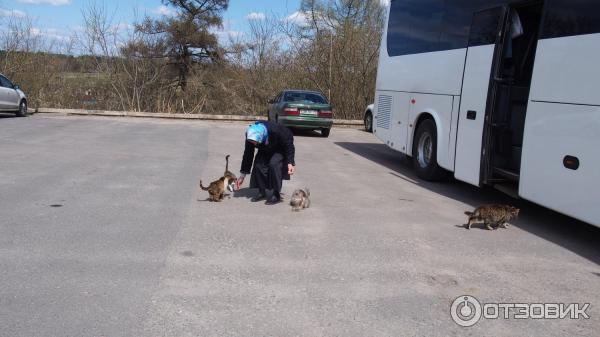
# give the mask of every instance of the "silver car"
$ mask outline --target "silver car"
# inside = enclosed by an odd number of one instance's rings
[[[5,112],[14,112],[17,116],[22,117],[27,116],[27,98],[24,92],[20,89],[18,85],[15,85],[7,78],[4,75],[0,74],[0,111]]]

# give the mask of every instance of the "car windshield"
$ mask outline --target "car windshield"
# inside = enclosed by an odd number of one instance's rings
[[[321,95],[316,93],[302,92],[287,92],[284,97],[284,101],[289,102],[305,102],[310,103],[327,104],[327,100]]]
[[[0,76],[0,86],[7,88],[13,88],[13,84],[5,77],[1,75]]]

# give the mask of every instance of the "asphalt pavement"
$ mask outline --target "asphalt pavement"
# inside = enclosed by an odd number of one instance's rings
[[[254,191],[243,189],[221,203],[206,202],[207,193],[199,190],[197,181],[217,179],[224,169],[224,155],[230,154],[234,173],[238,171],[243,150],[244,124],[215,122],[39,115],[24,118],[0,117],[0,336],[489,336],[597,336],[600,325],[600,229],[521,200],[513,200],[496,191],[476,188],[459,182],[425,183],[414,176],[409,160],[382,145],[373,135],[356,129],[333,129],[328,139],[311,132],[296,133],[297,174],[283,186],[286,200],[298,186],[311,189],[312,208],[294,214],[286,203],[272,206],[249,202]],[[483,319],[468,329],[455,324],[450,315],[452,301],[462,295],[472,295],[482,303],[590,303],[589,319]],[[481,225],[466,231],[464,211],[489,202],[509,203],[521,208],[521,214],[509,229],[485,230]]]

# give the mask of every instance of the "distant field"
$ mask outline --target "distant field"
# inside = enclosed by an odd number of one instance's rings
[[[62,79],[67,80],[101,80],[106,79],[109,77],[105,74],[99,73],[90,73],[70,72],[60,73],[59,75]]]

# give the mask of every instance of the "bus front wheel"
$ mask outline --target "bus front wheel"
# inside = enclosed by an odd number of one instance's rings
[[[437,181],[445,179],[448,173],[437,164],[437,134],[435,122],[431,119],[427,119],[418,126],[413,143],[412,159],[414,168],[418,177],[428,181]]]

